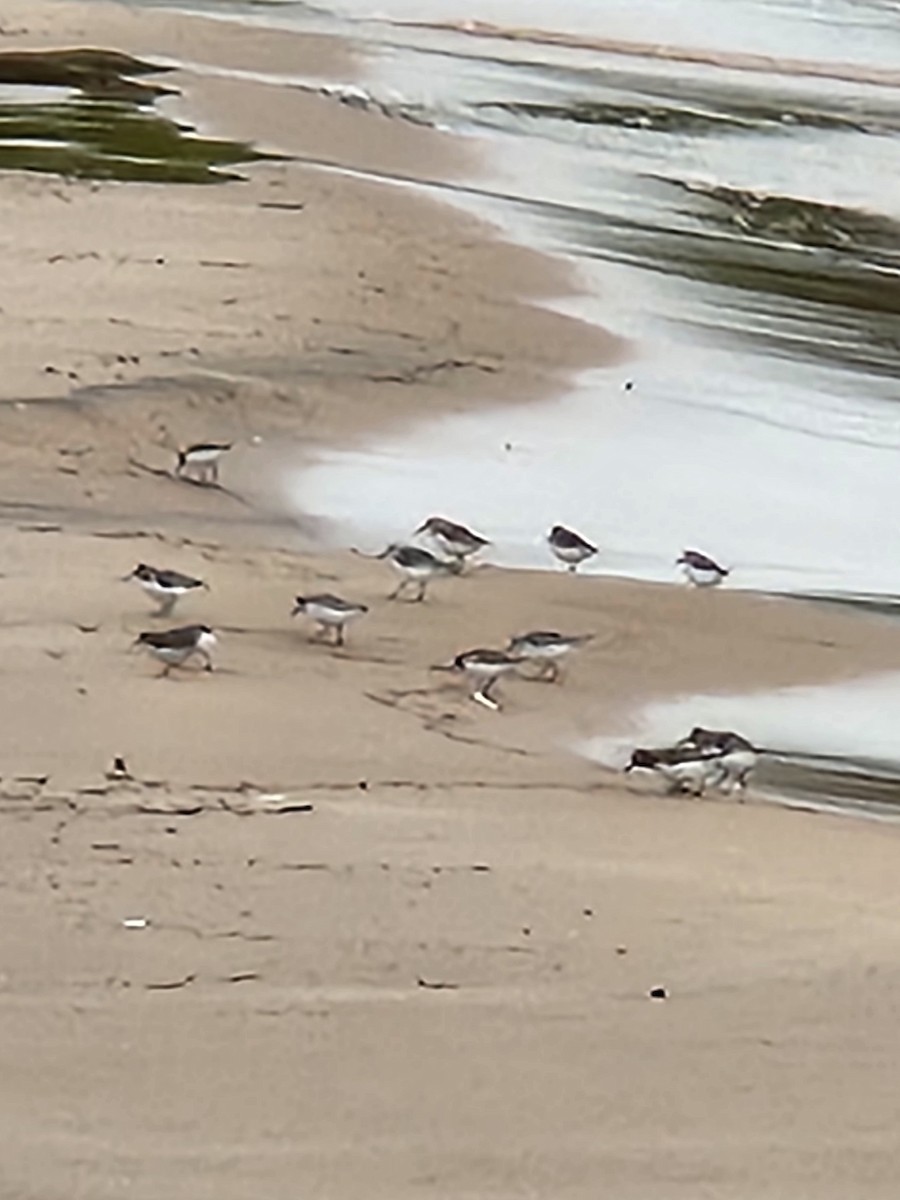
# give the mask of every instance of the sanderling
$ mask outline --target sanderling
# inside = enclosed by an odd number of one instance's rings
[[[694,550],[685,550],[680,558],[676,560],[676,565],[682,566],[685,575],[689,582],[697,587],[704,587],[717,586],[729,575],[730,571],[719,565],[716,561],[704,554]]]
[[[368,610],[367,605],[351,603],[329,593],[304,596],[298,595],[295,599],[295,604],[291,615],[305,614],[315,621],[319,627],[318,636],[326,635],[331,629],[334,633],[334,644],[339,646],[344,644],[344,629],[348,623],[366,614]]]
[[[714,751],[726,753],[736,750],[744,750],[756,752],[756,748],[748,739],[733,731],[725,730],[714,730],[699,726],[694,726],[690,733],[676,743],[676,748],[695,748],[700,751]]]
[[[162,676],[168,675],[172,667],[184,665],[192,656],[199,655],[204,661],[204,670],[212,672],[213,666],[210,651],[216,646],[217,640],[211,628],[205,625],[190,625],[165,631],[146,631],[141,633],[135,641],[134,645],[144,647],[152,655],[165,664]]]
[[[208,587],[203,581],[173,570],[159,569],[141,562],[123,580],[128,581],[133,580],[150,596],[158,602],[159,608],[154,615],[164,617],[171,615],[178,599],[192,591]]]
[[[532,631],[511,638],[506,649],[509,653],[523,659],[535,660],[539,665],[540,671],[536,678],[543,678],[551,682],[556,681],[560,674],[559,661],[574,650],[584,645],[593,638],[593,634],[573,635],[564,635],[554,631]]]
[[[198,443],[178,451],[175,472],[177,476],[187,475],[202,483],[218,483],[218,464],[223,455],[232,448],[233,443]]]
[[[757,764],[760,752],[748,739],[733,731],[709,729],[696,725],[688,735],[676,744],[676,749],[694,749],[704,755],[714,754],[721,769],[721,777],[715,784],[730,794],[739,789],[742,799],[750,776]]]
[[[578,566],[584,561],[597,553],[597,548],[583,538],[577,533],[561,525],[554,525],[549,534],[547,540],[553,554],[573,572],[577,571]]]
[[[423,549],[418,547],[393,543],[374,558],[387,559],[404,577],[394,591],[387,598],[391,600],[398,599],[408,584],[415,584],[419,590],[411,602],[418,602],[424,600],[428,583],[435,577],[450,574],[459,574],[462,568],[462,559],[443,560]]]
[[[474,687],[470,698],[493,711],[499,711],[500,705],[490,694],[500,677],[517,669],[522,661],[520,657],[499,650],[479,648],[458,654],[450,665],[432,668],[436,670],[461,671],[468,675],[473,681]]]
[[[698,797],[702,795],[707,785],[715,783],[720,780],[722,773],[720,756],[716,754],[704,755],[695,750],[670,748],[666,749],[635,749],[625,769],[627,773],[635,769],[646,769],[654,771],[666,780],[669,792],[687,792]]]
[[[425,532],[441,552],[453,558],[463,560],[489,545],[489,541],[464,526],[440,517],[432,516],[416,530],[417,534]]]

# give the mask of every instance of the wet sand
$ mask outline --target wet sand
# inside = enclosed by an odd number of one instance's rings
[[[177,189],[0,176],[7,270],[0,294],[3,654],[0,790],[7,848],[1,919],[4,1188],[17,1195],[243,1200],[249,1195],[351,1197],[595,1197],[604,1185],[626,1200],[732,1200],[895,1195],[894,1073],[885,1050],[896,1024],[896,831],[750,804],[678,802],[580,758],[571,748],[589,735],[626,728],[630,710],[649,697],[846,679],[900,663],[900,633],[892,622],[759,597],[489,568],[437,584],[424,605],[387,604],[391,569],[349,553],[321,553],[283,497],[278,471],[316,446],[363,436],[414,416],[547,397],[579,366],[621,362],[624,346],[537,303],[575,286],[561,266],[494,240],[481,224],[406,192],[289,163],[266,163],[235,187]],[[178,73],[182,108],[230,136],[270,139],[283,151],[447,175],[477,169],[449,139],[312,96]],[[346,65],[346,49],[318,39],[264,37],[160,12],[10,5],[15,47],[81,42],[273,71]],[[485,713],[433,665],[531,626],[596,633],[561,687],[509,680],[502,714]],[[201,575],[211,590],[182,604],[183,619],[208,621],[221,633],[215,674],[186,669],[168,680],[130,645],[152,622],[144,596],[120,579],[139,559]],[[294,593],[333,590],[371,606],[341,652],[308,642],[308,627],[288,616]],[[169,476],[175,444],[234,438],[219,490],[192,487]],[[120,754],[136,778],[110,783],[103,771]]]

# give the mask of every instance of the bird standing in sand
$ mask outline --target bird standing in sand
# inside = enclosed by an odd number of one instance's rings
[[[577,533],[561,525],[554,525],[547,537],[548,544],[554,556],[566,566],[570,572],[576,572],[580,564],[597,553],[597,547],[587,541]]]
[[[417,534],[426,534],[440,551],[452,558],[464,560],[491,544],[488,540],[462,525],[437,516],[431,516],[416,530]]]
[[[314,637],[323,637],[333,630],[334,645],[339,646],[344,645],[344,631],[347,624],[365,615],[368,611],[367,605],[348,602],[333,594],[325,593],[305,597],[297,595],[291,616],[302,614],[309,616],[320,627]]]
[[[174,666],[183,666],[191,657],[196,655],[204,659],[204,671],[213,671],[213,665],[210,652],[217,645],[217,638],[209,626],[197,624],[164,631],[144,631],[135,640],[134,646],[145,648],[151,655],[165,665],[160,677],[166,677]]]
[[[159,606],[154,615],[161,617],[170,616],[178,600],[192,591],[208,588],[203,581],[173,570],[156,568],[144,563],[139,563],[130,574],[124,577],[124,581],[134,581],[150,596],[157,601]]]
[[[449,665],[432,668],[436,670],[464,672],[473,682],[472,700],[494,711],[499,711],[501,707],[498,701],[491,694],[500,678],[516,670],[522,661],[519,657],[506,652],[493,649],[478,648],[458,654]]]
[[[192,478],[197,483],[218,483],[218,473],[219,463],[223,455],[232,449],[232,443],[197,443],[178,451],[175,472],[176,476]]]
[[[675,564],[681,566],[688,581],[694,586],[699,588],[719,586],[731,571],[723,567],[710,557],[698,551],[692,550],[685,550]]]
[[[564,635],[554,631],[536,630],[510,638],[506,651],[522,660],[531,660],[538,664],[539,672],[534,678],[555,682],[560,676],[560,661],[573,651],[583,646],[593,638],[594,634]]]
[[[428,584],[436,577],[459,574],[462,568],[462,561],[458,559],[444,560],[419,547],[392,543],[381,553],[373,557],[389,561],[404,577],[394,591],[387,598],[391,600],[398,599],[406,588],[412,583],[418,590],[411,602],[420,602],[424,600]]]

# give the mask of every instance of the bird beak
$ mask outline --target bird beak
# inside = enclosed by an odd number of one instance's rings
[[[457,669],[455,664],[452,663],[448,664],[433,665],[428,669],[432,671],[451,672]]]
[[[132,580],[135,576],[135,572],[133,570],[132,572],[123,577],[119,577],[121,582],[127,582]]]
[[[295,605],[291,612],[291,616],[294,617],[299,614],[303,612],[303,608],[299,605]]]

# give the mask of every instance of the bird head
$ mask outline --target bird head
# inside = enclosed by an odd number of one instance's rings
[[[144,563],[138,563],[130,573],[123,577],[123,581],[129,581],[133,579],[138,579],[145,580],[152,579],[154,572],[153,568]]]
[[[637,749],[632,752],[631,758],[625,768],[626,773],[638,768],[652,768],[656,766],[658,761],[656,756],[652,751],[645,749]]]

